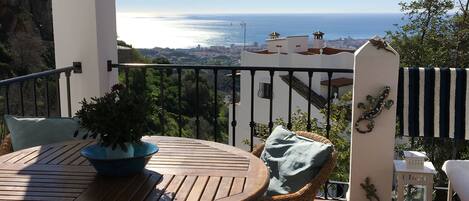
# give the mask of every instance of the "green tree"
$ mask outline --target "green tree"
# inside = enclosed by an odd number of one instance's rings
[[[387,33],[388,40],[390,40],[392,46],[400,53],[401,59],[401,66],[406,67],[410,66],[421,67],[469,67],[469,15],[468,11],[469,4],[469,0],[413,0],[406,3],[400,3],[402,12],[406,15],[403,19],[404,24],[398,27],[397,31]],[[465,141],[456,142],[452,139],[431,138],[427,139],[423,138],[418,138],[412,139],[404,137],[396,147],[396,151],[399,153],[404,150],[416,150],[425,151],[437,169],[439,173],[435,178],[435,186],[447,186],[447,179],[445,173],[440,169],[446,160],[457,158],[462,159],[469,159],[469,143]],[[437,191],[434,200],[444,200],[446,195],[443,191]]]
[[[0,79],[4,79],[8,78],[12,76],[12,70],[10,65],[8,64],[12,61],[10,53],[2,43],[0,41]]]
[[[117,45],[120,46],[124,47],[133,48],[132,45],[128,44],[124,41],[121,40],[117,40]]]
[[[453,15],[452,22],[453,36],[455,43],[455,53],[454,66],[469,67],[469,1],[457,0],[457,7],[458,11]]]
[[[199,139],[214,140],[214,120],[217,116],[218,122],[217,142],[227,142],[228,112],[223,100],[223,93],[220,91],[217,97],[214,96],[214,87],[208,80],[214,77],[207,71],[199,70],[199,80],[198,97],[196,92],[196,75],[194,70],[181,70],[181,110],[179,107],[179,96],[178,94],[179,86],[177,69],[159,68],[147,68],[145,69],[135,69],[129,70],[129,82],[133,89],[152,97],[154,104],[160,108],[159,112],[152,115],[152,125],[148,125],[152,128],[152,134],[176,136],[179,136],[179,114],[181,113],[182,120],[181,125],[181,133],[183,137],[189,137],[194,138],[196,135],[196,114],[199,113]],[[143,57],[137,50],[135,53],[134,58],[157,64],[170,64],[169,60],[164,57],[158,57],[151,59]],[[125,75],[122,71],[120,76],[121,82],[125,83]],[[196,111],[196,96],[199,104]],[[215,107],[215,97],[218,103]],[[217,114],[214,113],[217,107]],[[160,102],[164,103],[163,107]]]
[[[167,58],[163,57],[157,57],[153,59],[152,62],[152,63],[161,64],[170,64],[170,62]]]
[[[388,31],[387,36],[390,41],[392,46],[400,53],[402,66],[429,67],[468,67],[469,63],[469,20],[468,11],[469,1],[465,0],[412,0],[414,1],[400,3],[401,10],[405,15],[403,19],[404,24],[396,28],[398,28],[395,32]]]

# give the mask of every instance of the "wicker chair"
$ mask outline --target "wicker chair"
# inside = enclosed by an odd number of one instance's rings
[[[11,137],[10,135],[6,135],[4,139],[1,141],[0,148],[0,156],[11,153],[12,152],[13,152],[12,144],[11,141]]]
[[[324,185],[333,171],[336,165],[338,154],[335,148],[330,158],[324,165],[316,176],[307,184],[302,188],[296,192],[284,195],[278,195],[270,197],[265,197],[261,200],[282,201],[310,201],[314,199],[320,187]],[[327,144],[332,144],[328,139],[319,135],[308,132],[299,131],[295,133],[301,136],[311,139],[315,141],[320,142]],[[265,144],[257,145],[251,154],[255,155],[259,158],[264,148]]]

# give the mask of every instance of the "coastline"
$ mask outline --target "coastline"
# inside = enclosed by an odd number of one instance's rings
[[[158,57],[166,58],[171,63],[197,65],[224,65],[235,66],[240,65],[241,53],[243,50],[243,45],[233,45],[229,46],[217,46],[186,48],[163,48],[159,47],[151,48],[134,48],[138,51],[145,57],[150,58],[160,58]],[[331,47],[343,49],[356,49],[366,42],[369,39],[359,39],[345,38],[347,39],[326,40],[327,47]],[[260,51],[266,49],[265,44],[253,45],[251,44],[246,46],[246,51]],[[125,49],[120,49],[120,58],[126,58],[125,54]],[[119,62],[133,62],[124,60]]]
[[[326,33],[325,38],[332,41],[339,39],[356,38],[363,39],[370,38],[376,35],[384,36],[386,31],[391,31],[395,30],[394,24],[401,24],[401,14],[228,14],[224,15],[216,14],[190,14],[192,15],[168,16],[155,16],[147,15],[143,16],[135,15],[118,15],[117,20],[119,39],[127,42],[138,48],[149,48],[158,47],[178,49],[188,49],[201,45],[202,47],[219,46],[243,45],[244,37],[243,35],[244,29],[241,23],[246,22],[246,44],[262,44],[268,34],[274,31],[279,32],[282,36],[305,35],[310,35],[314,32],[319,30]]]

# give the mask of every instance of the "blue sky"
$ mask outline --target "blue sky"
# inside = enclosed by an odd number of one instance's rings
[[[209,14],[224,13],[396,13],[400,12],[399,2],[404,0],[314,0],[117,0],[117,11],[121,13],[133,13],[138,12],[168,14],[172,13],[176,14],[199,13]]]

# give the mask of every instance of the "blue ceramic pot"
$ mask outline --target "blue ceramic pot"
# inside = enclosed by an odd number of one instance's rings
[[[159,148],[155,145],[150,143],[144,142],[140,142],[142,143],[133,144],[134,150],[134,156],[129,158],[115,159],[107,159],[106,148],[96,144],[88,146],[81,150],[81,155],[89,160],[99,175],[108,176],[128,176],[142,172],[148,162],[154,154],[158,152]]]

